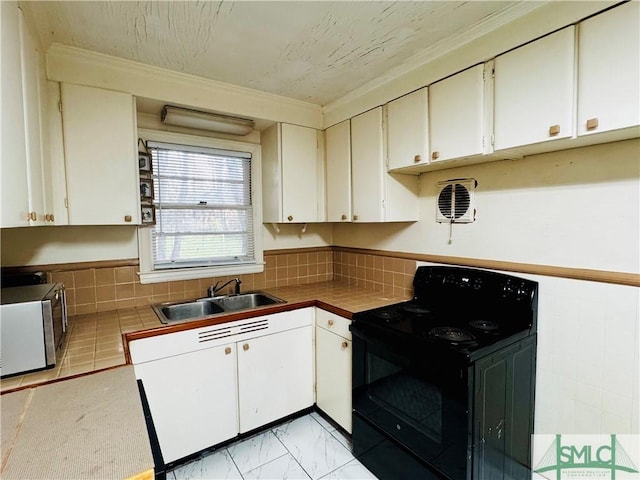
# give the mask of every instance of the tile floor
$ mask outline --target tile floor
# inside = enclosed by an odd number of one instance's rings
[[[160,326],[158,319],[149,307],[144,307],[74,316],[69,318],[69,325],[68,336],[61,359],[54,368],[24,375],[7,378],[0,381],[0,390],[4,391],[23,386],[89,372],[118,365],[123,365],[125,361],[122,340],[122,333]]]
[[[377,479],[351,454],[351,440],[318,414],[313,412],[228,446],[178,467],[168,473],[167,480],[254,479],[324,479]]]

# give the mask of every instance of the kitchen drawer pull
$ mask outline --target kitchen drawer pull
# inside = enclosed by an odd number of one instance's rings
[[[132,216],[130,215],[125,215],[124,217],[124,221],[127,222],[131,222],[132,220]]]
[[[421,155],[415,155],[414,158],[414,162],[417,163],[421,162],[422,160]]]
[[[596,117],[597,118],[592,118],[587,120],[586,125],[586,129],[589,131],[594,130],[598,128],[599,124],[598,118]]]
[[[348,348],[348,343],[347,341],[343,341],[341,345],[341,347],[344,351],[344,349]]]
[[[356,221],[358,220],[358,215],[353,215],[353,220]]]
[[[555,136],[559,134],[560,132],[560,125],[558,125],[556,124],[549,127],[549,136]]]
[[[242,347],[244,351],[248,351],[250,347],[249,348],[249,344],[246,343],[242,345],[244,346]]]
[[[437,160],[439,157],[439,153],[438,151],[434,151],[431,156],[432,160]]]
[[[287,218],[289,222],[293,221],[293,216],[289,215]]]
[[[345,220],[347,219],[347,215],[343,214],[341,216],[341,220]]]
[[[329,319],[327,323],[328,323],[329,326],[333,326],[334,325],[334,321],[331,319]]]
[[[231,353],[231,347],[226,347],[224,351],[226,355],[232,354]]]

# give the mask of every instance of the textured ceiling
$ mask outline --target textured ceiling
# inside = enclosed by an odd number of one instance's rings
[[[78,1],[65,2],[55,1],[35,2],[26,2],[44,45],[56,42],[169,69],[323,105],[337,99],[376,78],[425,58],[435,56],[538,6],[544,2],[476,1],[369,2],[297,1],[290,2],[266,1]]]

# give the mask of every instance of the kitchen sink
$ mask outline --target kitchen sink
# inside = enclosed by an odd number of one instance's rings
[[[168,324],[175,323],[181,323],[223,314],[236,312],[279,303],[285,303],[285,301],[277,297],[259,291],[257,292],[251,292],[235,295],[230,295],[199,299],[182,302],[168,303],[164,303],[151,306],[162,323]]]

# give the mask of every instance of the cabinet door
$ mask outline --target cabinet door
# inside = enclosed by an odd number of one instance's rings
[[[236,359],[235,344],[222,346],[193,352],[135,365],[136,377],[142,380],[164,460],[167,463],[199,451],[236,436],[238,432]]]
[[[318,177],[318,156],[317,129],[287,124],[282,124],[281,129],[282,174],[283,222],[318,222],[318,202],[320,197],[317,189]]]
[[[386,107],[387,117],[387,149],[388,167],[389,171],[405,167],[429,164],[428,154],[429,150],[428,141],[428,89],[425,87],[388,103]]]
[[[299,328],[238,343],[239,414],[241,434],[311,406],[314,402],[313,387],[313,361],[312,326]]]
[[[347,222],[351,220],[351,136],[350,121],[347,120],[326,129],[326,158],[327,222]]]
[[[28,27],[20,9],[20,34],[22,82],[24,113],[26,150],[27,180],[28,186],[30,225],[45,225],[45,208],[43,174],[43,161],[41,105],[42,94],[40,82],[40,64],[38,44],[34,34]]]
[[[134,99],[129,94],[70,84],[62,83],[63,124],[67,185],[69,225],[107,225],[140,224],[139,192]]]
[[[480,64],[429,86],[430,133],[431,163],[435,162],[479,155],[483,155],[485,138],[484,123],[485,116],[484,87],[484,65]]]
[[[0,4],[0,18],[1,22],[0,37],[0,63],[2,80],[0,84],[2,112],[0,152],[1,211],[0,219],[2,227],[14,227],[27,226],[29,209],[28,197],[25,134],[20,49],[19,20],[19,10],[16,2],[3,0]]]
[[[384,182],[383,175],[386,171],[384,163],[384,147],[382,121],[382,106],[351,118],[352,173],[352,185],[353,221],[366,222],[380,222],[384,220],[383,203]]]
[[[351,417],[352,411],[352,373],[351,369],[352,357],[351,341],[328,331],[323,328],[316,327],[316,374],[317,406],[321,409],[348,432],[351,433],[352,421]]]
[[[574,137],[574,85],[575,43],[574,36],[575,28],[571,26],[495,58],[495,150],[499,150],[565,138]]]
[[[584,21],[579,26],[578,83],[578,136],[615,130],[640,125],[640,44],[638,34],[640,27],[640,3],[630,2]]]

